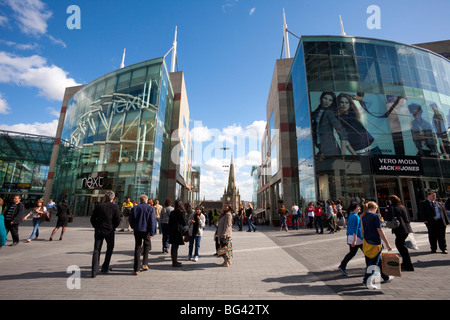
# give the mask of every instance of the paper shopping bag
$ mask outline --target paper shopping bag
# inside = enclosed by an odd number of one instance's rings
[[[382,253],[382,273],[386,274],[387,275],[401,277],[401,268],[400,259],[398,255],[397,254],[389,253]]]

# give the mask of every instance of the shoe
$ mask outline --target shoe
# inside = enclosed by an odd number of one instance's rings
[[[346,269],[339,266],[338,269],[338,270],[342,271],[341,272],[344,276],[348,276],[348,272],[347,274]]]
[[[61,236],[59,239],[60,241],[64,239],[62,238]]]
[[[187,258],[187,262],[188,261],[192,260],[192,256],[188,256]]]
[[[53,240],[51,236],[49,239],[49,241],[52,241]]]
[[[442,250],[443,255],[444,254],[448,254],[448,251],[446,250]]]
[[[134,275],[137,275],[141,272],[138,271],[134,271]]]
[[[401,267],[401,271],[414,271],[414,267],[412,265],[408,266],[405,266],[402,262]]]
[[[9,245],[11,246],[15,246],[19,243],[18,242],[14,242]]]
[[[28,239],[26,240],[28,244],[29,243],[31,242],[31,239]]]
[[[383,283],[387,283],[392,282],[392,281],[394,278],[394,276],[388,276],[388,279],[384,280],[383,279]]]
[[[432,248],[431,253],[436,253],[438,251],[434,249],[433,250]]]
[[[193,260],[195,262],[199,261],[198,260],[198,256],[195,256]]]
[[[97,275],[96,273],[91,273],[91,278],[95,278]]]
[[[149,269],[147,265],[142,265],[143,272],[144,271],[148,271]]]

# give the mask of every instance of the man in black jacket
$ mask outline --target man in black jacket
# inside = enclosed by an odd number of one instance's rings
[[[4,211],[4,218],[6,231],[11,233],[12,238],[13,242],[11,246],[17,245],[19,241],[19,235],[18,231],[19,229],[19,225],[24,217],[24,206],[21,200],[21,195],[15,195],[13,199],[13,203]]]
[[[92,225],[95,229],[94,242],[94,250],[92,260],[92,278],[96,277],[99,267],[100,253],[103,242],[104,239],[107,244],[107,248],[104,262],[101,269],[101,273],[108,273],[110,262],[114,247],[115,231],[119,224],[121,219],[119,210],[117,205],[113,201],[116,195],[111,191],[107,191],[105,194],[105,202],[98,204],[95,208],[90,220]]]
[[[443,254],[444,253],[447,254],[446,235],[446,227],[449,223],[449,220],[444,209],[436,200],[436,194],[433,192],[427,192],[427,199],[420,203],[420,212],[423,218],[428,230],[428,235],[430,246],[432,253],[435,253],[438,245]]]

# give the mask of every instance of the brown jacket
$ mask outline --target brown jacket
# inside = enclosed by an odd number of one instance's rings
[[[226,212],[220,214],[218,218],[218,223],[217,236],[220,238],[232,237],[232,232],[233,218],[230,210]]]

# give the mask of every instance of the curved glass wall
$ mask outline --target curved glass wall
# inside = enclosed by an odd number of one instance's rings
[[[381,202],[388,193],[402,194],[405,200],[410,198],[411,190],[420,188],[419,197],[427,190],[434,190],[442,197],[450,196],[450,146],[448,135],[450,130],[450,61],[439,55],[423,49],[394,42],[363,38],[322,36],[324,37],[302,37],[291,72],[296,117],[301,187],[302,197],[312,200],[342,199],[348,201],[365,197]],[[304,166],[314,166],[315,177],[305,173]],[[429,178],[425,183],[412,178]],[[411,178],[404,181],[398,178]]]
[[[74,146],[70,155],[59,152],[58,163],[53,194],[56,199],[66,198],[75,204],[75,209],[82,214],[88,211],[106,190],[114,190],[120,201],[126,196],[138,201],[139,196],[144,193],[153,199],[162,199],[166,196],[167,172],[173,100],[173,93],[164,60],[160,58],[143,62],[114,71],[88,84],[75,94],[68,104],[62,138]]]

